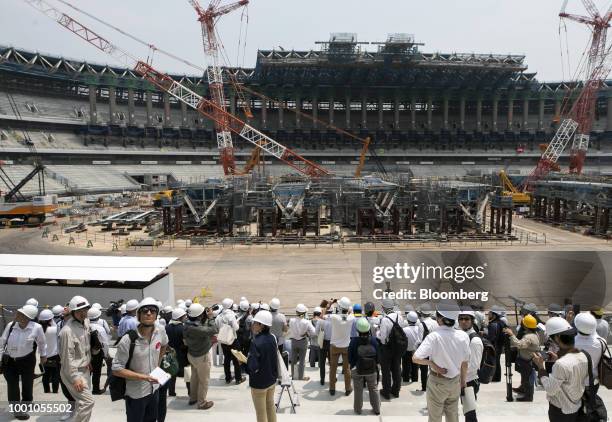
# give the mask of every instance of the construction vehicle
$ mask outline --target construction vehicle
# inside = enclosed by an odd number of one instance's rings
[[[512,197],[513,205],[518,206],[525,206],[530,204],[531,200],[531,194],[527,192],[520,191],[512,182],[509,178],[504,170],[502,170],[498,173],[500,180],[502,188],[502,196]]]

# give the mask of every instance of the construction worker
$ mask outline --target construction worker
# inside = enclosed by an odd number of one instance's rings
[[[17,310],[14,321],[7,325],[0,339],[0,350],[1,368],[7,384],[7,394],[9,402],[33,402],[33,390],[34,372],[36,364],[36,352],[38,351],[41,364],[46,364],[47,348],[45,334],[40,324],[35,321],[38,315],[38,308],[32,305],[25,305]],[[29,414],[18,412],[13,415],[19,420],[29,420]],[[21,381],[21,392],[19,385]]]
[[[274,399],[275,387],[279,376],[278,369],[278,349],[277,340],[270,332],[273,322],[273,315],[268,311],[264,310],[260,310],[253,318],[252,330],[254,335],[246,364],[247,372],[249,375],[249,384],[258,422],[276,422],[276,410]]]
[[[549,318],[556,317],[566,318],[565,317],[565,313],[563,309],[559,304],[553,303],[548,306],[548,314]]]
[[[597,306],[599,307],[595,307],[591,310],[591,314],[595,317],[597,324],[596,333],[603,339],[607,342],[610,330],[608,321],[603,319],[604,313],[604,308]]]
[[[534,386],[531,377],[533,370],[532,363],[532,358],[534,354],[540,352],[540,340],[536,332],[538,323],[533,316],[528,314],[523,318],[521,323],[524,330],[524,334],[520,340],[515,336],[512,330],[508,327],[503,329],[504,334],[508,336],[511,347],[518,349],[518,355],[516,359],[516,365],[518,370],[521,375],[521,380],[520,387],[512,390],[521,394],[516,400],[520,402],[533,402]]]
[[[330,355],[330,386],[329,391],[331,396],[335,395],[335,390],[337,378],[337,369],[339,358],[342,357],[343,370],[345,386],[345,396],[350,395],[352,391],[351,382],[351,377],[348,356],[348,348],[350,341],[350,335],[354,318],[352,314],[350,314],[351,302],[347,297],[342,297],[337,303],[340,314],[333,314],[329,317],[331,324]]]
[[[126,313],[121,319],[118,326],[117,334],[120,339],[124,334],[131,330],[136,330],[138,323],[136,316],[136,312],[140,303],[135,299],[130,299],[125,305],[125,309]]]
[[[238,309],[238,313],[237,318],[239,327],[237,332],[237,336],[238,342],[240,346],[240,351],[246,356],[250,348],[251,334],[251,329],[252,317],[249,312],[250,305],[246,298],[242,298],[239,304]]]
[[[118,342],[116,354],[112,363],[113,375],[126,379],[125,404],[127,422],[153,421],[158,420],[159,402],[159,385],[157,379],[150,375],[153,370],[158,367],[168,343],[168,339],[164,328],[157,325],[156,321],[159,313],[159,308],[155,299],[148,297],[139,302],[136,312],[138,324],[136,330],[123,336]],[[131,341],[134,341],[133,354],[128,368]]]
[[[168,324],[171,322],[172,318],[172,313],[174,309],[173,310],[172,306],[165,306],[160,314],[161,318],[163,318],[164,319],[166,324]]]
[[[319,350],[319,354],[318,363],[320,375],[320,385],[325,385],[326,362],[330,361],[331,337],[332,331],[331,326],[331,322],[327,313],[329,308],[321,306],[321,318],[317,322],[316,329],[317,337],[321,331],[323,334],[323,338],[324,338],[322,346]]]
[[[390,337],[395,334],[394,327],[398,327],[402,335],[405,337],[402,327],[403,323],[400,313],[394,310],[394,304],[393,300],[387,298],[382,300],[382,306],[384,315],[380,321],[380,328],[377,337],[381,345],[381,357],[380,362],[381,368],[382,388],[380,392],[381,397],[390,400],[392,396],[398,399],[401,386],[401,360],[405,350],[397,350],[395,343]]]
[[[64,306],[60,305],[56,305],[52,307],[53,318],[54,322],[57,327],[63,319],[64,310]]]
[[[608,344],[604,339],[600,337],[596,331],[597,325],[597,321],[591,313],[583,312],[576,315],[574,322],[577,332],[575,340],[575,347],[580,350],[587,352],[590,355],[592,363],[592,371],[595,387],[595,392],[597,393],[599,389],[599,365],[603,352],[608,349]]]
[[[380,323],[380,317],[377,313],[373,302],[367,302],[364,306],[364,315],[367,319],[371,327],[370,331],[373,336],[377,335]]]
[[[306,315],[309,309],[303,304],[298,304],[295,309],[297,317],[290,319],[288,335],[291,342],[291,373],[292,379],[308,381],[310,377],[304,377],[304,372],[306,352],[308,343],[308,337],[315,334],[315,330],[311,323],[306,319]],[[294,370],[297,363],[298,369],[298,373],[296,378]]]
[[[446,422],[458,422],[458,406],[461,389],[466,387],[467,373],[470,354],[470,340],[467,333],[453,328],[458,319],[460,308],[454,303],[443,303],[438,305],[436,315],[439,327],[426,337],[415,352],[413,358],[413,362],[423,365],[427,365],[430,369],[427,387],[427,405],[429,422],[441,422],[444,414]]]
[[[501,382],[501,358],[504,348],[504,342],[506,341],[503,329],[507,327],[507,324],[501,319],[505,317],[505,309],[499,306],[493,306],[488,315],[489,324],[488,322],[487,338],[496,349],[496,366],[495,373],[492,379],[492,382]]]
[[[288,329],[287,321],[285,315],[279,311],[281,304],[279,298],[274,298],[270,301],[269,308],[269,312],[271,312],[272,318],[272,325],[270,331],[270,333],[276,337],[278,346],[284,362],[288,369],[288,354],[284,353],[285,338],[285,334]]]
[[[439,326],[437,320],[432,317],[435,316],[435,312],[432,307],[430,303],[425,303],[418,307],[418,312],[420,316],[420,323],[422,328],[421,332],[422,336],[420,343],[432,332],[436,330]],[[429,367],[426,365],[421,365],[419,369],[421,377],[421,391],[425,392],[427,387],[427,383],[429,371]]]
[[[353,315],[355,319],[353,320],[353,324],[351,332],[351,339],[357,337],[358,333],[356,325],[358,320],[363,316],[362,313],[362,309],[361,304],[354,304],[353,307]]]
[[[90,305],[87,299],[81,296],[74,296],[69,303],[71,317],[61,330],[60,335],[60,349],[61,369],[60,374],[63,382],[72,397],[76,400],[73,420],[77,422],[86,422],[90,420],[95,402],[90,384],[91,376],[90,370],[91,366],[90,327],[87,315]]]
[[[373,411],[375,415],[380,415],[380,398],[377,389],[378,355],[378,342],[370,333],[371,326],[365,317],[359,317],[356,324],[359,335],[350,341],[348,353],[354,392],[354,412],[361,415],[363,404],[363,392],[364,384],[367,385],[370,402]]]
[[[475,327],[475,312],[469,307],[463,307],[460,312],[458,318],[459,328],[468,334],[470,342],[470,356],[468,364],[466,379],[466,386],[473,388],[475,397],[477,397],[480,385],[478,376],[478,372],[480,368],[483,353],[484,345]],[[477,422],[476,409],[464,413],[465,422]]]
[[[92,394],[97,395],[104,394],[105,388],[100,389],[100,380],[103,363],[106,361],[108,371],[112,365],[112,359],[110,359],[109,349],[110,339],[110,329],[106,323],[105,325],[102,321],[107,322],[103,319],[101,319],[101,312],[99,308],[95,308],[92,306],[88,311],[88,318],[90,322],[90,326],[91,330],[96,332],[99,341],[102,347],[102,349],[97,353],[92,352]]]
[[[210,409],[214,404],[212,401],[207,400],[208,386],[210,377],[211,361],[209,354],[211,350],[213,337],[219,332],[213,316],[212,308],[204,308],[200,303],[195,303],[190,306],[188,312],[188,321],[186,321],[183,330],[183,335],[184,341],[187,346],[187,357],[188,361],[191,365],[191,374],[190,385],[188,385],[189,395],[189,405],[197,404],[198,408],[204,410]]]
[[[232,376],[230,366],[233,362],[235,383],[240,384],[246,380],[246,378],[242,376],[240,363],[237,359],[231,352],[232,349],[240,350],[240,346],[236,334],[239,328],[239,325],[235,314],[232,308],[233,304],[233,300],[229,298],[225,298],[222,302],[223,309],[216,318],[215,322],[220,333],[224,325],[230,327],[234,334],[234,340],[232,344],[221,344],[224,357],[224,363],[225,381],[229,384],[232,380]]]
[[[29,298],[25,303],[25,305],[29,305],[38,308],[39,303],[37,299],[33,298]]]
[[[47,350],[46,363],[43,365],[44,369],[42,380],[43,388],[45,393],[57,393],[59,390],[60,378],[59,371],[60,361],[57,337],[57,327],[53,320],[53,315],[52,311],[48,309],[43,309],[38,316],[38,322],[41,326],[45,334],[45,338]]]
[[[175,350],[179,368],[176,376],[173,376],[168,383],[169,396],[173,397],[176,396],[176,377],[184,377],[184,368],[189,365],[187,354],[187,347],[184,341],[183,333],[184,329],[184,322],[187,318],[187,314],[183,309],[175,308],[172,312],[170,321],[165,328],[169,346]]]
[[[314,368],[319,358],[320,348],[318,342],[318,337],[316,329],[318,322],[321,318],[322,311],[321,307],[316,306],[313,310],[313,317],[310,322],[314,329],[309,338],[309,364],[311,368]]]
[[[533,355],[533,361],[537,368],[541,383],[545,391],[549,406],[548,414],[550,422],[576,422],[582,406],[582,398],[584,393],[586,380],[588,376],[588,361],[586,355],[575,347],[575,341],[576,329],[572,327],[568,321],[560,317],[552,317],[546,321],[546,335],[558,346],[559,352],[558,356],[553,356],[554,363],[550,375],[546,372],[544,359],[537,353]]]
[[[418,378],[419,366],[412,362],[412,357],[422,340],[422,327],[419,323],[418,314],[414,311],[410,311],[406,313],[407,324],[403,329],[405,334],[406,334],[408,345],[406,352],[402,355],[402,380],[409,383],[414,382],[418,382]]]

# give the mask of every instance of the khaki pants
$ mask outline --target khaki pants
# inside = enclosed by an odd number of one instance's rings
[[[276,422],[276,410],[274,401],[275,387],[275,383],[273,385],[265,389],[261,389],[251,388],[252,398],[256,412],[257,422]]]
[[[429,418],[428,419],[429,422],[441,422],[444,414],[446,422],[458,422],[459,418],[458,413],[458,406],[461,389],[459,375],[451,379],[431,374],[430,372],[427,384],[427,406]]]
[[[190,401],[197,401],[197,405],[200,407],[205,405],[207,401],[206,399],[207,395],[210,375],[211,363],[209,355],[210,352],[196,358],[188,353],[188,360],[191,365],[191,375],[189,397]]]
[[[348,347],[344,348],[339,348],[331,344],[330,355],[330,390],[335,390],[336,383],[337,379],[337,369],[339,357],[342,356],[343,366],[343,370],[345,387],[345,391],[351,391],[351,374],[349,366]]]
[[[79,373],[85,382],[85,387],[80,393],[73,387],[73,381],[62,372],[61,373],[61,378],[67,389],[75,400],[75,410],[72,422],[88,422],[91,418],[95,401],[91,389],[91,376],[89,370],[86,368],[82,368]]]

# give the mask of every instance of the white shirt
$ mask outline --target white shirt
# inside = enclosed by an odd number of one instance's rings
[[[329,318],[331,322],[331,335],[330,344],[338,348],[345,348],[349,346],[350,341],[350,337],[353,321],[356,318],[351,314],[332,314]]]
[[[443,376],[450,379],[457,377],[460,373],[461,366],[463,362],[469,362],[470,354],[470,345],[468,334],[460,330],[445,326],[439,326],[435,331],[430,333],[423,341],[415,352],[414,356],[418,359],[426,359],[428,358],[438,366],[448,371]]]
[[[541,377],[541,382],[547,394],[548,401],[553,405],[561,409],[564,414],[572,414],[577,412],[581,406],[581,399],[584,392],[585,380],[588,376],[587,358],[584,353],[568,353],[557,360],[552,367],[552,373],[548,376]]]
[[[480,368],[483,352],[484,346],[482,340],[479,336],[475,336],[470,342],[470,355],[467,372],[466,382],[472,381],[478,379],[478,371]],[[476,332],[473,328],[466,332],[469,336]]]
[[[215,320],[216,325],[219,330],[223,324],[231,326],[235,333],[239,329],[239,325],[236,317],[234,312],[230,309],[225,309],[217,316]]]
[[[310,321],[304,318],[291,318],[289,322],[289,328],[288,335],[290,339],[300,340],[316,333],[314,327]]]
[[[38,352],[41,357],[47,357],[46,346],[46,339],[41,325],[33,321],[29,321],[24,330],[14,321],[5,327],[4,333],[0,338],[0,358],[3,354],[5,345],[7,345],[6,351],[11,358],[20,358],[32,353],[34,345],[36,342]],[[16,325],[8,337],[8,333],[12,325]]]
[[[47,327],[46,331],[44,331],[47,349],[47,357],[57,356],[59,352],[58,345],[58,341],[57,326],[54,324]]]
[[[108,328],[108,324],[104,324],[101,319],[94,321],[90,321],[90,329],[94,330],[98,333],[98,337],[103,347],[104,355],[109,357],[109,346],[111,338],[110,333],[110,329]]]
[[[324,340],[330,341],[331,339],[331,323],[327,316],[325,316],[324,319],[321,319],[317,321],[316,331],[317,333],[321,331],[322,329],[324,332]]]
[[[413,325],[409,325],[402,329],[407,336],[408,344],[407,351],[415,351],[422,340],[422,333],[423,329],[419,321]]]
[[[592,335],[586,336],[578,333],[575,338],[575,348],[586,351],[590,355],[592,363],[592,371],[595,383],[598,383],[598,366],[605,346],[607,348],[607,343],[603,346],[605,342],[595,333]],[[588,377],[585,381],[585,386],[589,385]]]
[[[609,324],[606,320],[602,319],[601,319],[597,321],[597,325],[596,330],[597,334],[605,340],[607,341],[609,334]]]
[[[439,325],[436,320],[430,317],[428,317],[422,320],[422,321],[428,329],[430,333],[438,329]],[[423,329],[422,333],[425,334],[424,329]]]
[[[401,326],[403,321],[399,313],[393,312],[386,315],[381,318],[380,323],[380,328],[377,337],[382,344],[386,344],[388,341],[388,339],[395,321]]]

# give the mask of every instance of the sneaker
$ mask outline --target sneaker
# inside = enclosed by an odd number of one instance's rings
[[[246,377],[242,377],[241,379],[237,380],[236,381],[236,385],[238,385],[246,381]]]
[[[310,379],[310,377],[306,376],[305,376],[300,380],[305,381],[309,381]]]
[[[208,401],[202,406],[198,406],[198,409],[202,410],[206,410],[211,408],[212,406],[213,408],[214,402],[212,401]]]
[[[324,380],[320,380],[320,385],[322,385],[322,387],[325,383],[325,381]]]
[[[391,396],[387,393],[382,390],[380,390],[380,396],[385,399],[387,400],[391,400]]]
[[[71,419],[73,415],[73,413],[72,412],[61,416],[59,419],[59,421],[67,421]]]
[[[334,396],[335,394],[335,390],[330,389],[329,392],[331,396]]]
[[[345,396],[349,396],[352,392],[354,390],[347,390],[349,391],[345,391]]]
[[[21,420],[27,420],[31,417],[26,413],[15,413],[14,416],[16,419]]]

